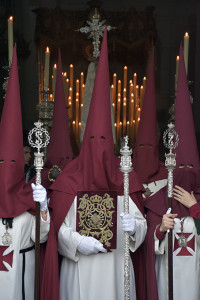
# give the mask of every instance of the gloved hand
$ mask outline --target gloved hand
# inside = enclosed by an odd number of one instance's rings
[[[135,217],[133,215],[121,213],[120,215],[121,219],[122,229],[124,231],[126,231],[130,234],[128,235],[133,235],[135,233],[136,229],[136,224]]]
[[[36,185],[33,183],[31,183],[31,186],[33,190],[33,200],[40,203],[40,211],[45,211],[47,208],[47,193],[45,188],[41,185]]]
[[[85,255],[87,255],[100,252],[107,252],[107,251],[103,246],[103,244],[96,239],[92,237],[82,236],[82,238],[77,248],[79,252]]]

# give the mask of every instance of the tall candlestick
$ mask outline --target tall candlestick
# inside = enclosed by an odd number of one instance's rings
[[[145,95],[146,85],[146,79],[147,81],[146,77],[143,77],[143,92]]]
[[[81,104],[83,104],[84,98],[84,96],[85,84],[82,84],[81,87]]]
[[[73,66],[74,65],[70,64],[70,88],[74,89],[73,88]]]
[[[124,88],[127,89],[127,66],[125,66],[124,69]]]
[[[48,47],[47,46],[45,53],[45,62],[44,77],[44,90],[48,90],[49,84],[49,70],[50,56],[50,52]]]
[[[85,73],[81,72],[80,81],[80,87],[81,91],[80,92],[80,103],[83,103],[83,99],[84,95],[83,96],[83,91],[82,87],[84,83],[84,74]]]
[[[55,88],[57,73],[57,64],[54,64],[53,69],[53,87],[52,88],[54,94],[55,92]]]
[[[137,83],[137,75],[138,74],[134,73],[133,78],[133,87],[134,93],[135,95],[135,91]]]
[[[72,107],[71,96],[69,96],[68,99],[68,113],[69,119],[72,119]]]
[[[115,72],[113,75],[113,101],[115,104],[116,105],[117,105],[117,101],[116,97],[117,91],[117,75]]]
[[[184,60],[185,64],[186,74],[188,73],[188,64],[189,48],[189,35],[186,31],[184,38]]]
[[[9,17],[8,22],[8,60],[9,66],[11,66],[13,53],[13,17],[11,17],[13,16]]]
[[[79,93],[76,93],[76,117],[75,115],[76,121],[76,137],[78,141],[79,127],[78,128],[79,121]]]
[[[127,134],[126,133],[126,127],[127,123],[126,118],[126,98],[124,98],[123,103],[123,135]]]
[[[111,91],[112,103],[114,103],[114,85],[112,83],[111,87]]]
[[[120,100],[121,96],[119,92],[118,96],[117,109],[117,136],[119,140],[120,132],[119,133],[120,129],[120,125],[119,127],[120,121],[120,117],[121,103],[121,98]]]
[[[66,82],[66,99],[70,98],[69,97],[69,80],[67,77]]]
[[[117,90],[118,96],[120,94],[121,96],[121,80],[118,80],[118,92]]]
[[[67,93],[66,88],[66,84],[67,74],[65,71],[63,74],[63,84],[65,96],[65,100],[66,99],[66,95]]]
[[[140,87],[140,107],[142,107],[144,94],[143,91],[144,93],[144,89],[142,85]]]
[[[113,112],[114,122],[116,121],[116,107],[115,103],[112,103],[113,108]]]
[[[120,122],[120,117],[121,103],[121,96],[119,93],[118,95],[117,110],[117,127]]]
[[[178,72],[179,64],[179,56],[177,56],[176,59],[176,68],[175,81],[175,93],[177,89]]]

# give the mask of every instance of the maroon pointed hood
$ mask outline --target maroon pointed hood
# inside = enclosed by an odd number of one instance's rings
[[[113,140],[111,119],[110,96],[109,69],[108,61],[107,38],[107,29],[105,29],[101,48],[101,52],[98,64],[91,101],[85,132],[80,153],[78,157],[68,164],[55,182],[51,185],[51,189],[69,194],[64,198],[68,199],[67,204],[69,209],[73,201],[77,191],[98,190],[106,191],[113,190],[117,191],[119,196],[123,194],[123,175],[119,168],[120,168],[120,159],[114,155],[114,145]],[[129,186],[130,193],[139,191],[143,188],[139,183],[136,175],[133,170],[130,174],[132,184]]]
[[[176,156],[176,167],[174,173],[174,183],[183,187],[189,192],[194,191],[199,187],[199,174],[200,169],[199,166],[199,157],[197,144],[194,125],[193,116],[188,86],[188,82],[185,68],[183,50],[182,44],[180,45],[179,62],[179,70],[178,75],[177,90],[175,112],[175,129],[177,132],[179,137],[179,141],[178,146],[175,150]]]
[[[55,92],[54,108],[50,142],[48,147],[45,165],[41,173],[41,179],[42,185],[48,188],[52,183],[48,178],[48,174],[50,169],[54,166],[58,166],[62,171],[66,165],[73,159],[73,155],[68,127],[68,120],[66,108],[64,88],[63,84],[62,71],[62,66],[60,50],[59,48],[58,59],[58,65]],[[36,180],[34,178],[31,182]]]
[[[151,59],[148,76],[147,84],[142,107],[141,116],[138,130],[134,152],[133,163],[134,168],[138,176],[142,183],[147,183],[167,178],[167,171],[163,163],[159,161],[159,153],[157,137],[156,120],[156,99],[155,94],[154,71],[154,54],[153,52]]]
[[[173,153],[176,153],[176,167],[173,174],[173,185],[176,185],[180,186],[189,192],[193,191],[196,198],[199,203],[200,199],[200,175],[199,158],[197,145],[194,126],[193,118],[187,79],[184,61],[183,51],[182,44],[180,45],[179,62],[179,70],[178,75],[177,90],[175,112],[175,129],[178,134],[179,140],[178,146]],[[166,213],[168,206],[167,190],[167,186],[166,186],[154,195],[145,200],[145,207],[152,211],[158,215],[161,216]],[[173,200],[173,212],[178,214],[179,218],[189,215],[189,210],[187,208],[177,201]]]
[[[0,179],[1,183],[0,188],[0,217],[4,217],[4,218],[17,216],[33,207],[34,203],[29,189],[25,190],[24,162],[23,145],[22,120],[21,115],[21,106],[18,73],[17,61],[16,44],[14,48],[12,62],[8,84],[5,101],[3,109],[0,127],[0,140],[1,144],[0,151]]]

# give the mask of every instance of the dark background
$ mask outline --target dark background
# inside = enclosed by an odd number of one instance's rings
[[[24,131],[28,131],[33,127],[33,123],[38,119],[38,113],[37,106],[39,99],[38,66],[38,53],[49,44],[51,48],[51,64],[56,63],[58,47],[61,49],[63,68],[67,70],[71,62],[75,67],[75,76],[79,76],[81,71],[86,73],[89,62],[87,58],[91,43],[87,36],[74,31],[86,25],[86,20],[88,20],[94,7],[98,7],[103,19],[107,19],[107,24],[118,27],[108,33],[109,56],[110,70],[111,74],[115,72],[122,77],[123,67],[128,65],[128,79],[130,80],[134,72],[138,73],[140,85],[142,77],[146,75],[149,56],[151,52],[153,42],[155,49],[155,67],[157,106],[158,119],[161,132],[165,129],[169,116],[168,110],[174,101],[174,77],[176,66],[176,57],[179,53],[179,47],[186,31],[190,35],[189,51],[188,78],[191,82],[190,89],[194,101],[192,105],[194,114],[195,126],[198,144],[200,145],[200,19],[200,0],[178,0],[156,1],[142,0],[138,1],[128,0],[124,1],[118,0],[91,1],[83,0],[62,0],[58,1],[52,0],[0,0],[0,88],[0,110],[3,106],[3,93],[2,86],[5,74],[1,67],[7,65],[7,19],[10,15],[14,15],[14,39],[17,43],[23,122]]]

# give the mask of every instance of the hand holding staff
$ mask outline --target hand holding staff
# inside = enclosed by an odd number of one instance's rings
[[[165,154],[166,159],[165,164],[165,165],[168,170],[168,208],[171,208],[171,212],[172,211],[172,207],[173,187],[173,171],[176,165],[176,161],[175,158],[176,154],[172,153],[172,150],[176,148],[178,144],[178,136],[175,130],[174,131],[174,126],[172,123],[168,124],[168,129],[164,132],[163,139],[165,147],[171,151],[167,154]],[[172,229],[171,229],[168,234],[168,286],[169,284],[168,290],[168,294],[169,300],[173,300],[173,257],[172,240],[173,242],[172,235]]]
[[[36,185],[40,185],[41,183],[41,171],[43,167],[43,158],[44,154],[40,152],[40,149],[45,147],[48,145],[50,138],[47,131],[43,128],[42,127],[42,123],[39,121],[33,124],[37,127],[32,129],[29,133],[28,137],[29,143],[31,147],[37,148],[37,152],[34,153],[34,164],[36,171]],[[34,298],[35,300],[39,300],[39,277],[40,271],[39,273],[40,257],[40,202],[36,202],[36,224],[35,251],[35,293]]]

